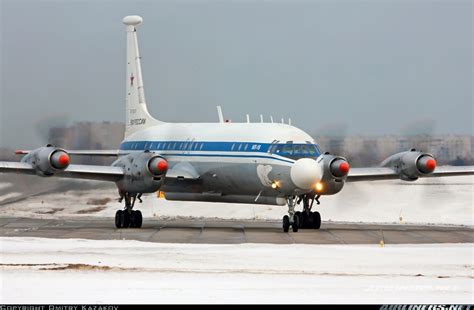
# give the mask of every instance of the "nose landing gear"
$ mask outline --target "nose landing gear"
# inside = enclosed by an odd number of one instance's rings
[[[300,220],[299,216],[295,213],[294,209],[297,203],[296,202],[296,197],[294,196],[290,196],[287,198],[288,210],[288,215],[285,215],[282,220],[283,224],[283,231],[288,233],[290,225],[292,228],[293,232],[297,232],[300,226]]]

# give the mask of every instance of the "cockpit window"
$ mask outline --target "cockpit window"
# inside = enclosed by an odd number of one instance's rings
[[[313,158],[318,157],[321,153],[317,145],[315,144],[298,144],[291,143],[287,144],[278,144],[274,145],[268,150],[272,153],[282,156],[294,159],[307,158]]]

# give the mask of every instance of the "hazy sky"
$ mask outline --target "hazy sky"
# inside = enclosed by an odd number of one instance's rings
[[[419,121],[432,127],[435,133],[473,133],[473,7],[472,1],[379,1],[170,1],[24,1],[1,0],[1,65],[0,146],[31,147],[44,143],[43,132],[49,125],[60,125],[82,120],[101,121],[124,121],[125,75],[125,28],[121,21],[124,15],[139,14],[145,19],[139,33],[146,96],[150,113],[165,121],[204,122],[217,121],[215,105],[222,105],[226,118],[242,122],[248,112],[256,122],[261,113],[278,119],[290,117],[295,125],[313,134],[333,130],[356,134],[399,134],[402,128]]]

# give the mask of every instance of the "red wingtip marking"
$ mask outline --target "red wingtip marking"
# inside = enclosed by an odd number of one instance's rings
[[[157,165],[157,169],[160,171],[164,171],[168,169],[168,165],[166,161],[164,160],[160,160],[162,161],[159,161]]]
[[[339,165],[339,169],[341,173],[346,174],[349,172],[350,167],[348,163],[347,162],[343,162]]]
[[[434,159],[431,159],[427,160],[426,164],[426,168],[432,171],[436,168],[436,164],[437,165],[435,160]]]
[[[21,150],[16,150],[15,153],[17,155],[23,154],[25,153]]]
[[[60,155],[60,156],[58,160],[60,165],[63,166],[69,165],[70,160],[68,155],[64,154]]]

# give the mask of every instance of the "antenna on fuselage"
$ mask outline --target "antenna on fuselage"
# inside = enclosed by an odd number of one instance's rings
[[[250,123],[250,115],[248,114],[246,114],[246,117],[247,123]]]
[[[284,118],[281,118],[281,123],[284,124]]]
[[[289,118],[288,121],[288,125],[292,126],[291,125],[291,118]]]
[[[273,120],[273,118],[274,117],[270,116],[271,123],[275,122]]]
[[[217,110],[219,119],[219,123],[224,123],[224,119],[222,110],[221,106],[217,106]]]
[[[260,120],[262,124],[264,122],[263,117],[262,113],[261,115],[260,113]]]

